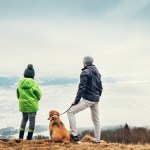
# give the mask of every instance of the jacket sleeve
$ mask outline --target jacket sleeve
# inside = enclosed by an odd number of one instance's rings
[[[42,96],[40,88],[36,85],[34,89],[34,93],[38,100],[40,100]]]
[[[18,89],[18,87],[16,92],[17,96],[18,100],[20,96]]]
[[[81,74],[80,78],[80,82],[78,88],[77,94],[76,95],[75,102],[73,103],[78,104],[80,100],[86,89],[86,87],[88,79],[88,73],[85,71],[84,70]]]
[[[99,92],[100,96],[101,96],[103,89],[102,82],[100,80],[99,88]]]

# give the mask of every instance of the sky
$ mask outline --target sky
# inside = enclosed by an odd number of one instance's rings
[[[82,66],[82,60],[84,56],[90,55],[94,57],[94,63],[99,69],[102,75],[106,77],[109,76],[138,76],[141,78],[146,75],[150,75],[149,65],[150,61],[149,57],[150,55],[150,18],[150,0],[100,0],[62,0],[6,0],[0,0],[0,51],[1,55],[0,62],[0,76],[22,76],[24,70],[29,63],[33,63],[36,73],[36,77],[67,76],[79,76]]]
[[[149,70],[150,58],[150,0],[0,0],[0,77],[4,77],[13,76],[22,77],[25,69],[29,63],[33,64],[36,73],[35,78],[52,77],[75,77],[79,78],[80,73],[83,66],[82,61],[84,56],[91,55],[94,59],[94,63],[101,73],[104,90],[101,98],[100,109],[101,107],[102,124],[105,125],[126,123],[126,122],[132,125],[149,125],[150,103],[149,101],[150,97],[150,68]],[[45,105],[44,100],[51,106],[50,98],[61,100],[61,97],[58,98],[55,94],[55,87],[51,87],[53,91],[49,91],[49,88],[43,90],[43,95],[46,96],[41,104]],[[77,84],[75,88],[67,88],[66,93],[71,95],[65,105],[67,107],[69,102],[74,99],[77,88]],[[5,103],[7,107],[9,101],[3,101],[4,98],[8,99],[7,88],[2,94],[1,101]],[[83,119],[81,125],[83,126],[87,125],[87,121]],[[86,110],[81,116],[85,116],[87,112]],[[62,99],[65,99],[63,91],[62,93]],[[16,101],[14,92],[14,99],[10,96],[12,100]],[[52,92],[56,97],[51,96]],[[57,90],[62,92],[61,88]],[[88,121],[89,126],[92,125]]]

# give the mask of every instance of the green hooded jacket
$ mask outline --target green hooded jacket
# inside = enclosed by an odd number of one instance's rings
[[[41,98],[41,92],[35,80],[34,80],[30,78],[25,78],[21,79],[18,85],[17,90],[17,96],[19,100],[19,110],[22,112],[28,112],[26,113],[37,112],[38,110],[38,102]]]

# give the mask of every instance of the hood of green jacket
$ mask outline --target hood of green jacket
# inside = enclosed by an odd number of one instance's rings
[[[32,88],[35,84],[35,81],[33,79],[27,78],[23,78],[20,82],[19,86],[23,89],[28,89]]]

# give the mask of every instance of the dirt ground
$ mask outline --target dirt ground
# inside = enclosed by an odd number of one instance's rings
[[[135,145],[130,145],[114,143],[106,143],[105,141],[101,140],[100,144],[93,144],[91,143],[91,139],[88,137],[86,137],[81,140],[81,143],[71,143],[67,144],[63,143],[56,143],[52,142],[48,139],[40,140],[33,140],[29,141],[25,140],[19,140],[15,139],[11,140],[0,140],[0,150],[150,150],[150,144],[146,144],[142,145],[139,144]]]

